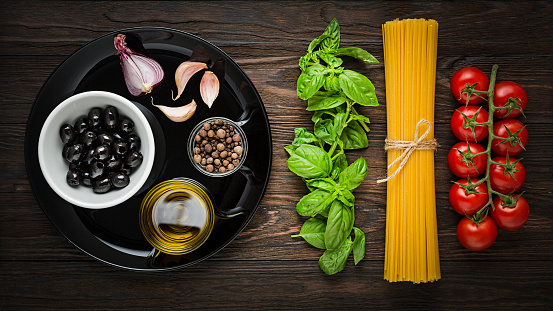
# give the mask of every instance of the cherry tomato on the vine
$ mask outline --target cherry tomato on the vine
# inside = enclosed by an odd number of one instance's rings
[[[457,227],[457,236],[460,243],[466,248],[470,250],[477,251],[485,249],[491,246],[497,237],[497,226],[491,217],[487,217],[478,224],[474,223],[471,219],[464,217],[459,223]]]
[[[493,116],[500,118],[514,118],[518,116],[523,112],[520,111],[525,109],[527,104],[527,95],[524,89],[517,83],[510,81],[506,81],[497,83],[494,90],[493,103],[496,108],[503,107],[507,104],[507,109],[496,109]],[[520,107],[520,110],[515,107]]]
[[[458,184],[467,185],[469,180],[465,179],[461,179],[454,183],[450,189],[449,194],[449,200],[452,207],[456,212],[462,215],[465,215],[465,213],[470,216],[474,215],[478,211],[488,202],[489,198],[488,193],[488,189],[485,182],[484,182],[472,188],[475,188],[467,194],[466,190]]]
[[[505,156],[507,152],[511,155],[516,155],[524,150],[528,141],[528,133],[523,123],[514,119],[505,119],[494,123],[493,130],[494,137],[501,137],[492,139],[492,149],[496,154]],[[509,141],[503,141],[502,137]]]
[[[490,209],[490,215],[494,220],[498,227],[507,230],[515,230],[521,228],[527,221],[529,217],[529,205],[527,201],[520,195],[517,200],[514,207],[509,207],[503,202],[499,196],[493,200],[494,209]],[[516,198],[518,196],[513,193],[512,198]]]
[[[470,127],[471,123],[484,123],[488,121],[489,115],[487,111],[484,108],[476,106],[460,106],[453,114],[450,123],[451,129],[455,136],[462,141],[477,142],[487,137],[489,132],[487,125],[479,126],[472,124],[474,127],[474,136]]]
[[[522,163],[516,159],[511,157],[509,159],[509,165],[507,162],[507,158],[503,156],[498,156],[493,158],[490,167],[489,178],[492,189],[503,194],[508,194],[519,190],[522,186],[525,180],[525,169]],[[507,167],[492,163],[494,161],[503,164],[507,164]]]
[[[486,152],[474,157],[474,154],[485,152],[485,150],[483,146],[477,143],[468,143],[468,148],[466,142],[459,142],[451,148],[448,154],[448,165],[453,174],[462,178],[475,177],[485,172],[487,161],[487,157]]]
[[[459,103],[466,105],[467,103],[467,94],[462,92],[467,86],[472,87],[474,84],[474,90],[481,91],[488,91],[489,85],[489,80],[487,76],[479,69],[474,67],[465,67],[458,70],[453,76],[450,83],[450,88],[453,95]],[[469,97],[468,105],[477,105],[483,102],[487,95],[485,94],[480,94],[483,98],[480,97],[474,94]]]

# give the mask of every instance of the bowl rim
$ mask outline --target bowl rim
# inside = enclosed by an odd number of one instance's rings
[[[38,158],[41,171],[49,186],[62,198],[71,204],[90,209],[100,209],[112,207],[124,202],[133,196],[139,191],[146,181],[153,167],[155,152],[155,142],[152,129],[148,121],[142,112],[133,102],[122,96],[111,92],[103,91],[86,91],[71,96],[59,103],[50,113],[42,126],[38,143]],[[68,194],[58,186],[60,181],[54,180],[52,175],[49,172],[44,153],[47,144],[46,129],[53,125],[52,123],[58,113],[68,106],[78,101],[88,97],[106,99],[119,102],[136,114],[139,120],[133,120],[135,124],[143,124],[147,137],[140,137],[143,142],[146,138],[153,146],[147,150],[140,150],[144,155],[145,161],[140,165],[144,167],[144,173],[140,176],[135,176],[136,182],[124,189],[119,189],[124,191],[114,199],[108,202],[101,201],[87,202]]]

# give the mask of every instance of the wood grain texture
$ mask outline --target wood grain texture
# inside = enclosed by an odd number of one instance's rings
[[[553,5],[545,1],[508,2],[504,1],[442,2],[324,1],[110,2],[81,1],[77,2],[9,1],[0,7],[0,106],[0,310],[38,309],[294,309],[408,309],[463,309],[471,307],[498,309],[549,309],[553,302],[550,293],[553,289],[553,109]],[[243,232],[222,251],[198,265],[170,273],[134,273],[107,266],[87,256],[62,237],[47,219],[34,197],[27,178],[24,160],[24,141],[27,119],[35,98],[46,79],[67,56],[89,41],[110,31],[137,26],[158,26],[179,29],[201,37],[220,47],[240,65],[254,83],[265,103],[273,137],[273,165],[267,191],[255,216]],[[323,274],[316,263],[322,252],[289,235],[298,232],[304,218],[297,215],[294,204],[308,192],[302,181],[287,169],[285,146],[291,143],[295,127],[312,128],[311,113],[305,111],[306,103],[296,97],[295,83],[299,73],[297,63],[311,40],[320,34],[332,18],[337,18],[342,31],[342,46],[361,46],[383,61],[381,25],[392,18],[432,17],[440,22],[436,90],[436,136],[441,145],[435,156],[437,212],[442,279],[432,285],[390,284],[383,280],[386,188],[375,181],[386,174],[386,155],[383,149],[386,127],[384,68],[382,64],[367,66],[353,60],[346,60],[344,65],[367,75],[375,84],[380,107],[361,107],[359,111],[371,118],[370,148],[348,152],[350,162],[361,156],[368,160],[368,177],[356,191],[356,225],[367,233],[366,258],[356,267],[351,259],[344,271],[332,277]],[[481,252],[466,251],[457,241],[455,229],[460,217],[449,207],[448,192],[453,176],[447,168],[447,151],[456,141],[449,128],[449,118],[457,106],[449,91],[449,79],[458,68],[474,65],[489,74],[494,63],[499,65],[498,81],[513,80],[524,86],[528,94],[527,118],[522,120],[528,127],[530,143],[522,155],[527,177],[523,190],[531,208],[530,220],[522,229],[513,232],[501,230],[493,247]]]

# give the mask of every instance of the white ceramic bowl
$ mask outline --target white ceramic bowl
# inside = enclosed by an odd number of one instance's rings
[[[112,207],[125,201],[137,193],[145,183],[153,167],[155,152],[154,136],[149,122],[137,106],[122,96],[113,93],[101,91],[90,91],[71,96],[58,105],[50,114],[43,125],[39,138],[38,151],[39,162],[43,174],[50,187],[61,197],[72,204],[86,208],[97,209]],[[129,185],[121,189],[115,189],[103,194],[93,193],[92,188],[81,185],[74,187],[67,184],[66,179],[69,164],[62,156],[63,144],[59,135],[60,127],[66,123],[73,125],[80,116],[86,116],[89,110],[95,107],[104,108],[110,105],[116,107],[119,111],[120,117],[125,116],[131,119],[135,124],[135,132],[141,139],[140,151],[143,155],[143,162],[130,176]]]

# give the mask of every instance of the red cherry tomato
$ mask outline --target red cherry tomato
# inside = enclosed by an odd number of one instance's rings
[[[477,156],[472,156],[475,154],[480,153],[485,151],[484,147],[477,143],[468,143],[470,150],[468,153],[467,142],[459,142],[450,149],[448,156],[448,164],[452,173],[461,178],[475,177],[485,172],[487,161],[487,155],[484,153]],[[472,163],[465,161],[462,153],[468,154],[468,157],[472,157]]]
[[[484,108],[476,106],[461,106],[453,114],[450,122],[451,130],[458,139],[464,141],[477,142],[487,137],[489,132],[487,126],[474,126],[474,135],[469,125],[474,122],[481,123],[487,122],[489,117],[488,112]],[[467,123],[463,114],[469,119],[469,122]],[[476,118],[472,119],[476,113],[477,114]]]
[[[514,82],[510,81],[506,81],[497,83],[494,90],[493,103],[495,107],[504,107],[508,103],[512,105],[510,113],[508,109],[496,109],[493,116],[500,118],[514,118],[518,116],[522,113],[520,109],[512,109],[518,105],[523,111],[526,107],[527,103],[527,95],[524,89],[518,84]]]
[[[453,76],[451,80],[450,87],[452,93],[459,103],[466,105],[467,103],[467,94],[461,92],[465,89],[466,85],[471,86],[478,83],[474,89],[480,91],[488,91],[489,86],[489,82],[488,78],[480,69],[473,67],[466,67],[458,70]],[[469,100],[468,105],[477,105],[483,102],[484,99],[476,95],[472,94]],[[485,98],[486,98],[486,94],[480,94]]]
[[[491,217],[487,217],[478,224],[474,223],[471,219],[464,217],[459,223],[457,227],[457,236],[460,243],[466,248],[470,250],[477,251],[485,249],[491,246],[497,237],[497,227]]]
[[[516,155],[523,151],[527,144],[528,140],[528,133],[523,123],[517,120],[513,119],[505,119],[494,123],[493,132],[494,136],[498,137],[507,138],[510,132],[514,135],[517,131],[521,131],[515,136],[512,141],[502,142],[502,140],[498,138],[494,138],[492,141],[492,149],[496,154],[505,156],[507,152],[511,155]]]
[[[490,181],[492,189],[503,194],[508,194],[519,190],[522,186],[525,180],[525,169],[522,163],[517,161],[517,159],[510,157],[509,160],[510,167],[506,168],[500,165],[492,163],[490,165]],[[503,164],[507,164],[507,158],[503,156],[497,156],[491,160]],[[517,163],[513,165],[516,161]]]
[[[457,184],[468,185],[468,179],[462,179],[454,183],[450,189],[449,194],[449,200],[452,207],[456,212],[462,215],[465,215],[465,213],[470,216],[474,215],[478,211],[487,203],[489,199],[488,194],[488,189],[485,182],[482,183],[474,187],[474,191],[478,192],[480,193],[469,193],[468,195],[464,188]]]
[[[505,206],[503,202],[500,197],[496,197],[493,201],[494,209],[489,210],[491,216],[499,227],[506,230],[515,230],[521,228],[527,222],[530,213],[529,209],[529,205],[527,201],[521,196],[517,199],[514,207]],[[517,196],[513,193],[512,197],[514,198]]]

